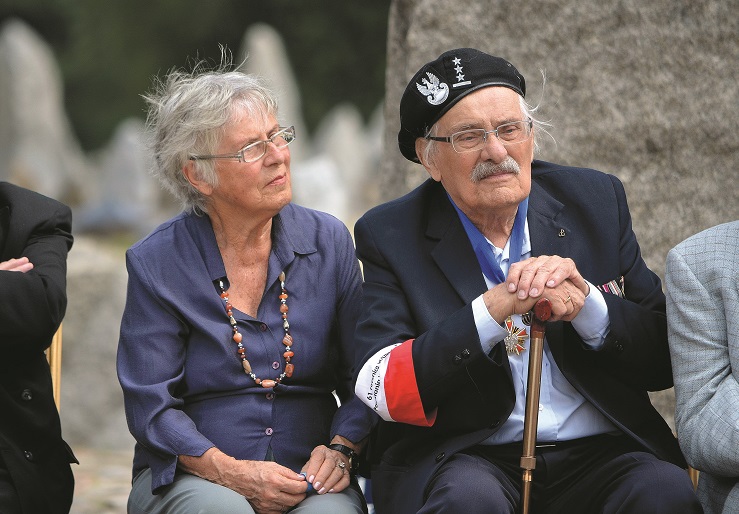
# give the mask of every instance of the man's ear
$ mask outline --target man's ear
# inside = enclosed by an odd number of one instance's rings
[[[428,161],[425,158],[425,150],[427,145],[432,143],[428,139],[422,138],[417,138],[415,142],[415,148],[417,156],[433,180],[440,182],[442,177],[434,163],[433,157],[429,157]]]
[[[188,160],[184,165],[182,169],[182,173],[191,185],[205,196],[209,196],[213,192],[213,187],[207,182],[202,179],[196,169],[194,161]]]

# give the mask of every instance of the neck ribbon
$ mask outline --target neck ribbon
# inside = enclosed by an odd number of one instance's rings
[[[504,283],[506,276],[496,261],[494,253],[487,239],[463,212],[458,207],[449,196],[450,201],[456,210],[471,243],[483,273],[487,279],[495,284]],[[520,260],[523,244],[528,203],[528,196],[519,205],[510,237],[509,256],[509,266]]]

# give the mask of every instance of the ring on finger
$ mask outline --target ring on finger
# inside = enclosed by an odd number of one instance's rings
[[[346,464],[342,461],[339,461],[336,466],[343,470],[346,468]]]
[[[566,305],[566,303],[571,301],[571,297],[568,293],[568,295],[566,299],[564,299],[563,303],[565,303]]]

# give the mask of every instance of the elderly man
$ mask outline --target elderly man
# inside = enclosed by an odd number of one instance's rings
[[[403,156],[424,166],[431,178],[404,197],[372,209],[355,224],[357,251],[365,269],[364,304],[357,330],[359,363],[355,393],[383,418],[369,451],[374,455],[373,488],[377,513],[512,513],[519,509],[521,493],[521,459],[531,307],[541,298],[548,298],[553,306],[543,356],[536,460],[531,501],[534,511],[552,513],[682,513],[701,512],[674,436],[650,402],[646,391],[670,388],[672,381],[666,331],[665,300],[658,277],[643,262],[633,229],[623,187],[616,176],[533,160],[536,132],[543,129],[525,102],[525,80],[511,63],[470,48],[450,50],[419,69],[401,98],[399,144]]]

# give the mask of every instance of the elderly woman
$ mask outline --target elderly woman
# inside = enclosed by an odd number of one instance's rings
[[[184,205],[185,210],[127,250],[128,290],[118,349],[118,369],[129,427],[137,442],[133,461],[133,485],[128,507],[130,513],[362,513],[367,507],[351,471],[375,417],[352,393],[353,357],[352,339],[361,299],[361,276],[349,231],[335,217],[291,204],[290,143],[296,138],[294,128],[278,124],[276,98],[255,77],[221,68],[214,71],[189,73],[174,71],[147,97],[156,171],[162,182]]]

